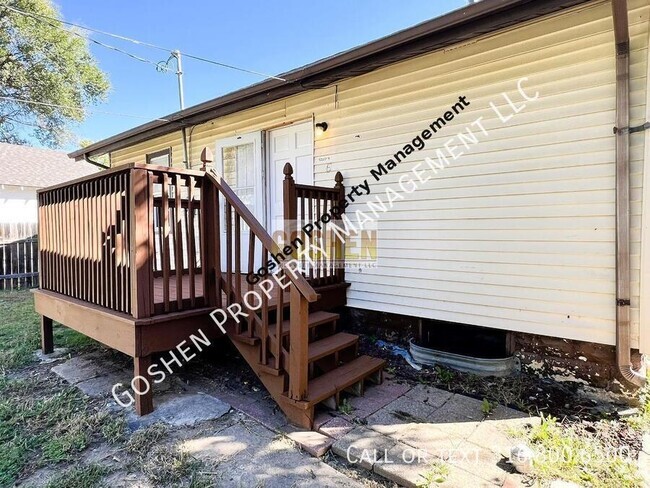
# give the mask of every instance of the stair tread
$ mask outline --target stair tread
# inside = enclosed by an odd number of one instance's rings
[[[341,332],[313,342],[309,344],[308,356],[309,362],[312,362],[351,346],[358,342],[359,337],[357,335]]]
[[[340,318],[339,314],[329,312],[321,311],[316,312],[308,314],[308,323],[309,329],[326,323],[331,322]],[[282,329],[283,335],[289,334],[290,325],[290,321],[291,320],[287,319],[283,321]],[[269,325],[269,332],[275,336],[276,323]]]
[[[381,369],[385,366],[385,360],[363,355],[321,376],[309,381],[307,401],[314,404],[326,399],[341,391],[371,374]]]

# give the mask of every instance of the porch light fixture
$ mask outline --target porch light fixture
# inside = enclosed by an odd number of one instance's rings
[[[320,137],[328,128],[328,124],[325,122],[322,122],[315,124],[315,135],[316,137]]]

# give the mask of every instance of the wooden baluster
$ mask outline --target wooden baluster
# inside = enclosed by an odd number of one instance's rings
[[[122,236],[123,240],[122,273],[124,309],[124,313],[131,314],[130,299],[130,294],[131,288],[130,284],[131,264],[129,230],[130,225],[129,216],[131,209],[129,201],[129,188],[130,184],[129,173],[122,174],[121,188],[122,186],[122,201],[121,205],[123,210],[123,219]],[[149,186],[149,198],[152,199],[153,193],[151,183]],[[153,289],[152,289],[150,306],[152,311],[153,295]]]
[[[196,304],[195,275],[196,260],[195,243],[195,229],[194,206],[194,189],[195,181],[194,177],[190,176],[188,178],[188,207],[187,211],[188,219],[186,226],[188,247],[189,288],[191,308],[195,308]]]
[[[234,251],[235,263],[235,279],[234,283],[235,287],[235,293],[234,302],[239,302],[241,299],[241,260],[241,221],[239,213],[236,210],[234,214],[235,218],[235,227],[234,231],[235,243]]]
[[[68,279],[69,267],[67,258],[68,242],[68,232],[69,218],[67,218],[67,212],[68,208],[67,203],[67,196],[68,192],[66,188],[61,189],[61,222],[63,229],[62,233],[63,237],[61,248],[62,260],[62,294],[69,294]]]
[[[101,208],[101,214],[102,248],[101,264],[102,272],[102,284],[103,288],[102,299],[102,304],[104,307],[108,307],[108,291],[109,287],[108,280],[108,255],[107,251],[108,247],[108,203],[106,193],[107,195],[107,182],[105,178],[100,180]]]
[[[345,247],[344,242],[339,241],[338,238],[334,237],[338,241],[336,246],[337,252],[336,257],[338,261],[336,268],[336,283],[343,283],[345,280]],[[343,213],[343,206],[338,204],[345,201],[345,188],[343,184],[343,177],[340,171],[335,174],[335,187],[338,191],[337,199],[338,198],[337,206],[339,206],[339,211]],[[340,218],[336,220],[338,225],[342,227],[342,221]]]
[[[95,270],[96,259],[95,250],[96,217],[95,204],[94,180],[88,182],[89,203],[89,216],[90,216],[88,224],[89,228],[89,288],[90,296],[89,301],[92,303],[96,303],[96,293]]]
[[[115,257],[114,253],[115,245],[115,215],[114,194],[115,190],[113,177],[107,178],[108,194],[108,261],[109,283],[109,305],[111,309],[116,309],[115,300]]]
[[[87,200],[86,183],[79,184],[80,192],[80,211],[81,215],[80,220],[80,238],[81,242],[80,251],[80,258],[81,290],[81,296],[84,301],[88,301],[88,287],[86,270],[87,272],[87,246],[88,220],[89,220],[86,206]]]
[[[314,221],[314,213],[313,194],[311,190],[307,190],[308,199],[309,221],[310,223]],[[315,255],[310,245],[308,255],[311,260],[309,264],[309,278],[312,279],[314,278]],[[313,233],[311,238],[309,239],[310,243],[313,242]]]
[[[169,241],[170,235],[169,212],[169,203],[168,199],[169,195],[169,177],[167,173],[164,173],[162,179],[162,208],[161,212],[163,221],[163,292],[164,311],[169,313],[170,309],[169,296],[170,274],[170,254]]]
[[[180,174],[175,174],[175,219],[176,223],[174,237],[175,262],[176,282],[176,297],[178,310],[183,310],[183,271],[184,267],[183,260],[183,243],[182,220],[181,191],[181,186],[182,180]]]
[[[308,223],[305,220],[305,202],[304,191],[300,198],[300,213],[299,228],[301,229]],[[303,274],[306,269],[306,261],[304,252],[301,256],[301,267]],[[306,237],[307,237],[305,233],[301,231],[301,235],[300,236],[303,242],[303,251],[306,244]]]
[[[147,179],[148,193],[147,197],[148,235],[148,242],[149,262],[148,266],[149,272],[149,315],[155,315],[155,289],[154,280],[155,243],[156,237],[154,223],[154,213],[156,210],[154,200],[154,183],[156,180],[156,176],[152,171],[147,171]],[[129,268],[133,265],[132,256],[129,260]],[[129,189],[129,180],[125,180],[127,184],[126,188]],[[130,234],[127,238],[127,242],[130,243]],[[132,274],[129,273],[129,281]],[[159,228],[159,234],[162,234]],[[130,176],[127,173],[126,177]],[[134,234],[133,238],[137,237]]]
[[[214,238],[212,242],[214,246],[214,250],[213,254],[217,295],[216,306],[220,308],[223,306],[222,287],[222,277],[221,248],[222,236],[221,225],[220,196],[218,190],[211,185],[207,180],[204,180],[203,188],[211,188],[213,198],[212,198],[214,213]],[[210,254],[210,252],[206,248],[206,253]]]
[[[69,254],[71,259],[70,261],[71,267],[71,295],[75,298],[79,298],[79,279],[77,262],[78,246],[78,236],[79,220],[78,211],[77,186],[70,186],[70,226],[71,234]]]
[[[226,248],[226,258],[227,262],[226,267],[226,305],[231,305],[232,281],[232,241],[233,243],[232,234],[232,209],[230,204],[227,200],[225,203],[226,213],[225,217],[226,221],[226,238],[225,242]]]
[[[253,229],[249,229],[249,236],[248,259],[248,273],[250,276],[254,272],[255,258],[255,236],[252,230]],[[255,321],[254,322],[255,311],[247,311],[248,315],[248,334],[251,339],[254,335],[254,327]],[[247,279],[248,290],[249,292],[253,291],[253,285]]]
[[[262,298],[262,320],[261,343],[261,356],[260,360],[262,364],[267,365],[268,361],[267,350],[268,350],[269,320],[269,315],[268,298],[265,292],[261,292],[260,294]],[[265,266],[268,261],[268,253],[267,249],[263,247],[262,256],[262,264]]]
[[[276,344],[273,353],[275,357],[275,369],[281,369],[281,362],[283,333],[284,307],[283,287],[278,285],[277,288],[276,328]],[[277,273],[284,273],[282,270]]]
[[[322,261],[323,257],[321,251],[317,251],[317,256],[316,263],[317,267],[316,272],[317,280],[321,281],[320,280],[323,274],[322,265]],[[321,213],[321,192],[317,191],[316,194],[316,220],[320,219]],[[322,231],[317,231],[321,238],[317,240],[316,246],[320,249],[322,249]]]

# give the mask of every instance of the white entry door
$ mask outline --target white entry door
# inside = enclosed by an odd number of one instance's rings
[[[293,177],[296,183],[313,185],[314,178],[313,167],[313,121],[303,122],[268,131],[269,199],[269,216],[267,229],[277,241],[283,229],[283,183],[284,177],[283,168],[287,162],[291,164],[294,170]],[[275,230],[280,232],[274,236]]]
[[[265,225],[266,215],[263,168],[262,159],[262,132],[257,132],[220,140],[217,142],[215,156],[215,169],[220,172],[226,182],[262,225]],[[241,261],[243,270],[247,270],[249,228],[242,220],[240,230],[241,254]],[[225,209],[223,198],[220,198],[220,206],[222,242],[226,232],[226,224]],[[221,262],[226,263],[226,245],[221,245]],[[234,212],[231,220],[234,233]],[[225,270],[225,265],[221,265]]]

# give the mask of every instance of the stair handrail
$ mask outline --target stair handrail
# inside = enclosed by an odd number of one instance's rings
[[[210,180],[218,189],[232,206],[240,215],[240,216],[267,250],[275,254],[282,252],[280,247],[260,223],[250,210],[241,200],[224,179],[219,172],[213,168],[206,172],[206,175]],[[320,296],[302,275],[303,274],[290,272],[285,274],[291,282],[310,303],[316,302]]]

